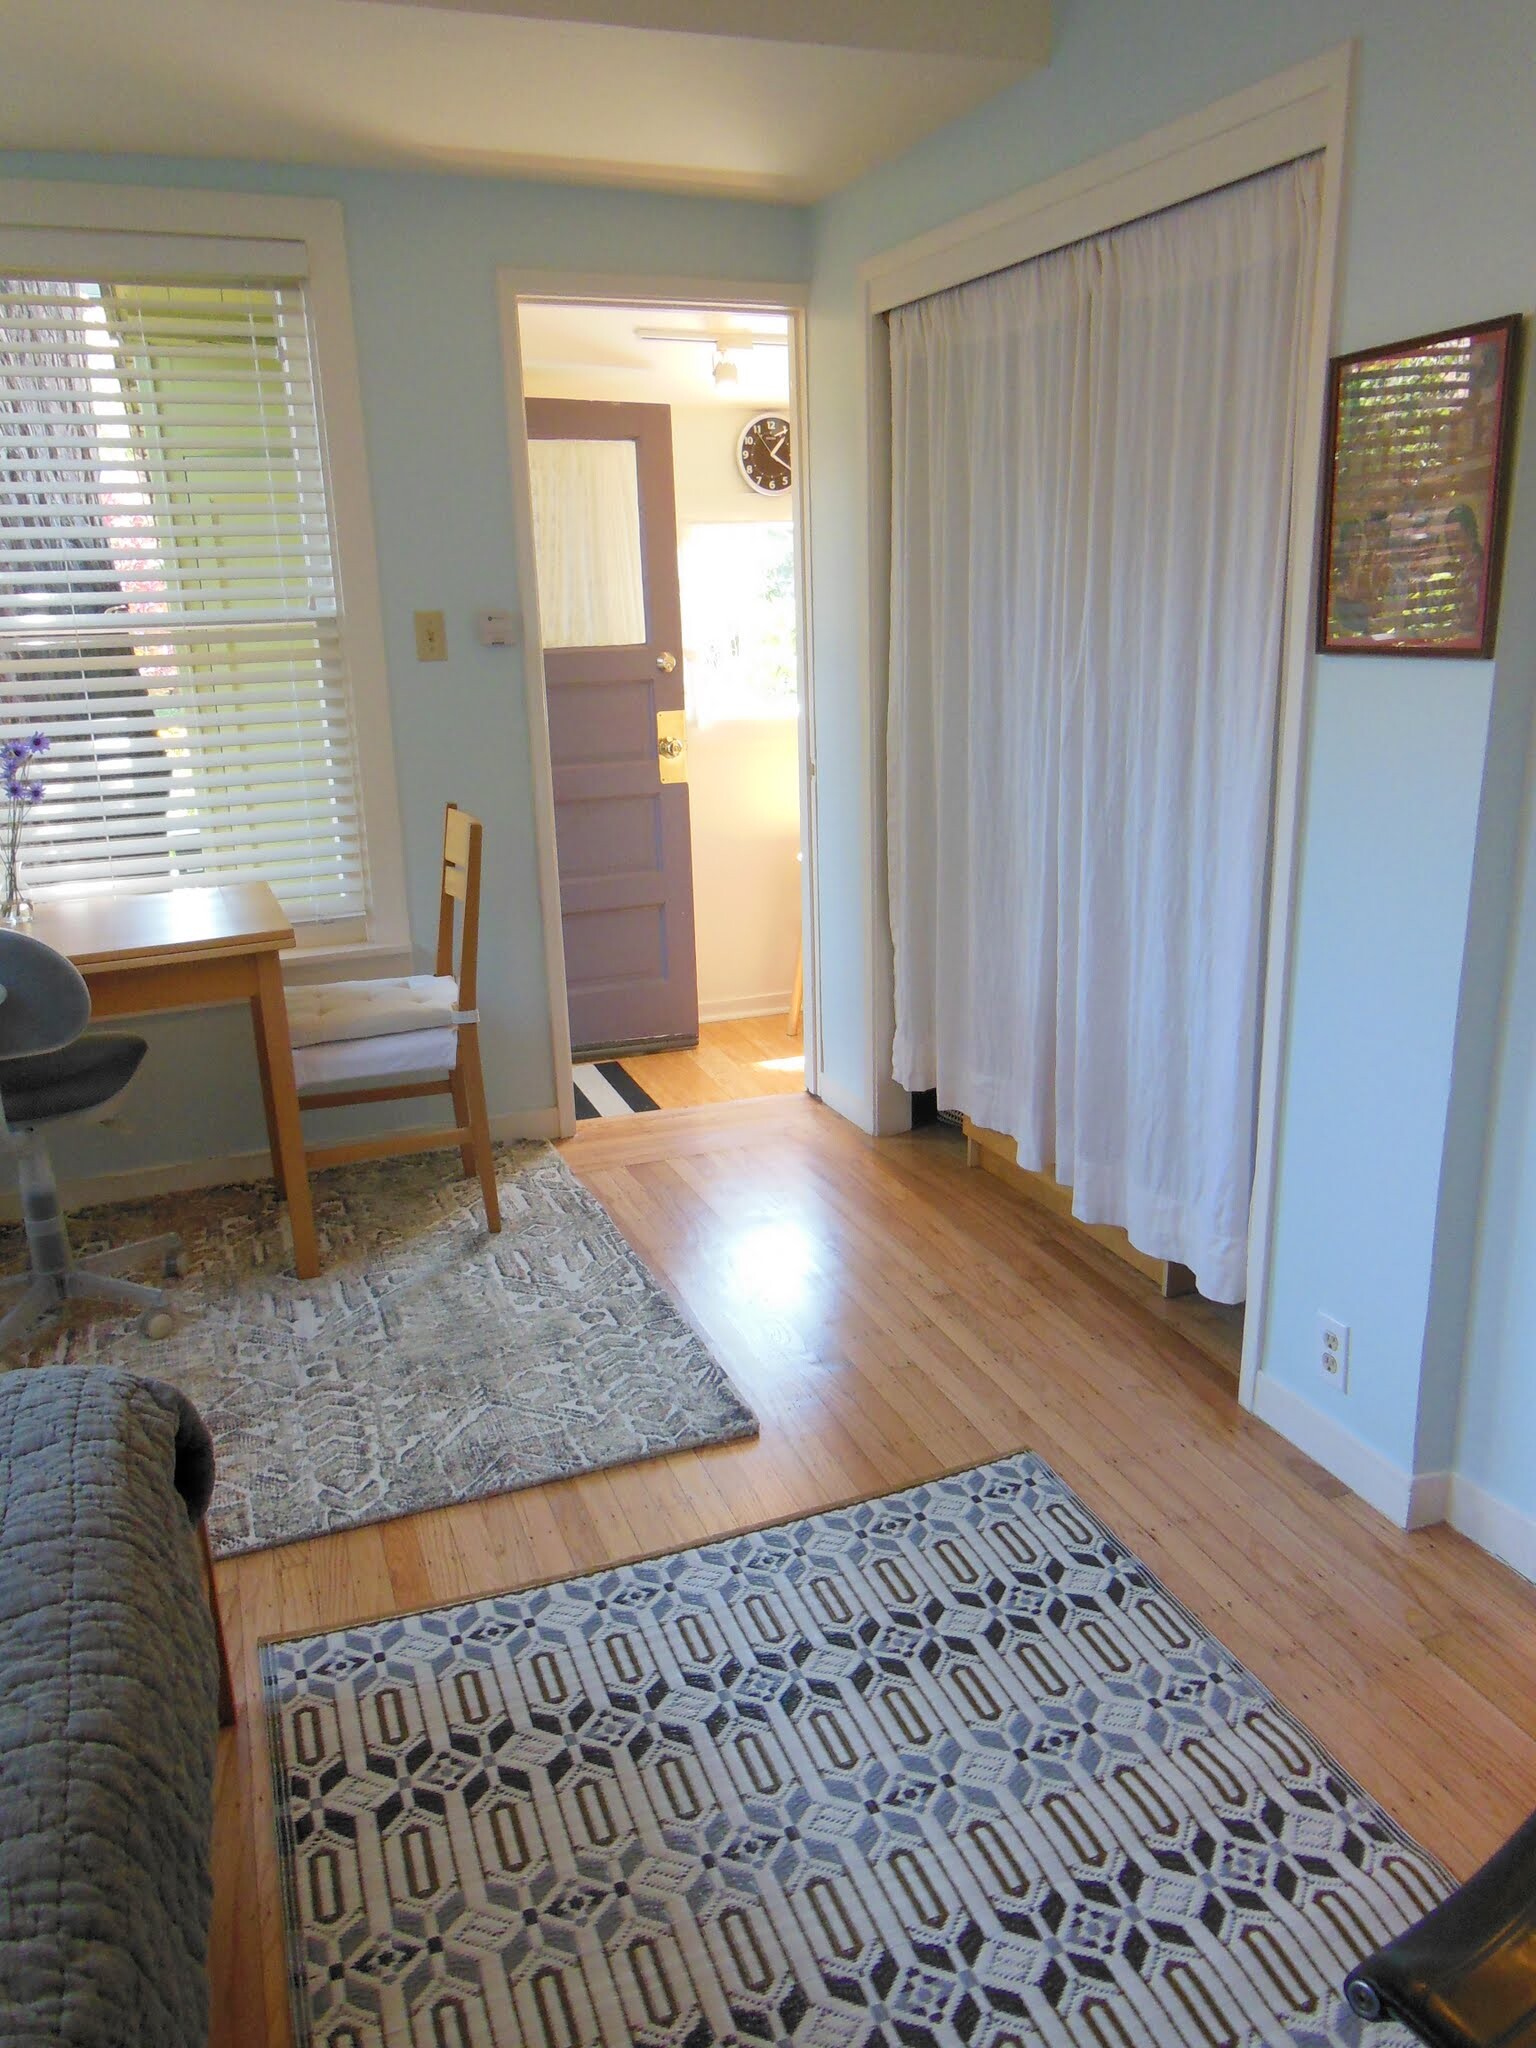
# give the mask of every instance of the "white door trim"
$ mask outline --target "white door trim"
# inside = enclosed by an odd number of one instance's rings
[[[803,1041],[806,1091],[816,1095],[820,1086],[819,921],[816,860],[815,723],[811,631],[805,314],[809,287],[761,280],[699,280],[501,268],[497,272],[522,632],[523,675],[527,707],[545,968],[550,1001],[550,1037],[560,1137],[575,1132],[572,1060],[557,862],[552,766],[532,525],[532,505],[518,308],[521,301],[604,303],[670,308],[758,311],[788,314],[791,330],[792,513],[795,527],[798,655],[801,707],[799,729],[804,979]]]
[[[888,310],[1034,257],[1310,153],[1324,159],[1316,297],[1294,442],[1288,580],[1277,740],[1254,1185],[1249,1234],[1248,1289],[1239,1401],[1255,1406],[1267,1315],[1299,862],[1303,748],[1314,677],[1313,633],[1324,412],[1333,341],[1344,178],[1356,49],[1351,42],[1020,193],[870,259],[861,266],[868,338],[870,619],[867,675],[871,754],[870,921],[865,941],[871,973],[874,1129],[897,1128],[888,1078],[892,990],[885,862],[884,735],[886,606],[890,572],[889,475],[890,435]]]
[[[1024,261],[1177,204],[1340,141],[1340,118],[1347,103],[1354,45],[1346,44],[1037,184],[866,260],[860,267],[872,312],[883,312]]]

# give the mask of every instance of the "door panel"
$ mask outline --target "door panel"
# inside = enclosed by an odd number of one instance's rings
[[[660,869],[659,829],[654,806],[648,799],[619,797],[600,804],[569,802],[561,819],[561,868],[569,882],[608,875],[616,863],[629,872]]]
[[[643,754],[654,735],[654,692],[649,679],[630,683],[612,683],[590,686],[575,680],[550,691],[551,744],[559,750],[556,759],[573,764],[626,761]]]
[[[571,1033],[577,1053],[650,1041],[693,1042],[698,1028],[688,787],[673,759],[663,784],[658,749],[657,714],[683,710],[683,681],[670,413],[666,406],[532,399],[526,401]]]

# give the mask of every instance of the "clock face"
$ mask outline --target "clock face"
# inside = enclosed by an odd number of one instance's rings
[[[759,416],[748,423],[742,432],[738,446],[738,463],[744,478],[751,488],[765,495],[772,495],[788,490],[791,481],[790,422],[780,415],[770,413]]]

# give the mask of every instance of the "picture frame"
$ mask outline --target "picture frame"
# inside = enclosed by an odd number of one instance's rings
[[[1331,366],[1318,608],[1317,649],[1327,652],[1488,659],[1494,650],[1509,489],[1521,318],[1508,315],[1341,356]]]

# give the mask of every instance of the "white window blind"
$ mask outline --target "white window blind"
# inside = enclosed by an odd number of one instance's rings
[[[367,907],[362,832],[319,411],[303,285],[271,282],[75,282],[0,278],[0,719],[6,734],[42,729],[51,737],[43,799],[27,829],[24,877],[33,896],[99,887],[126,890],[265,879],[296,923],[358,918]]]

